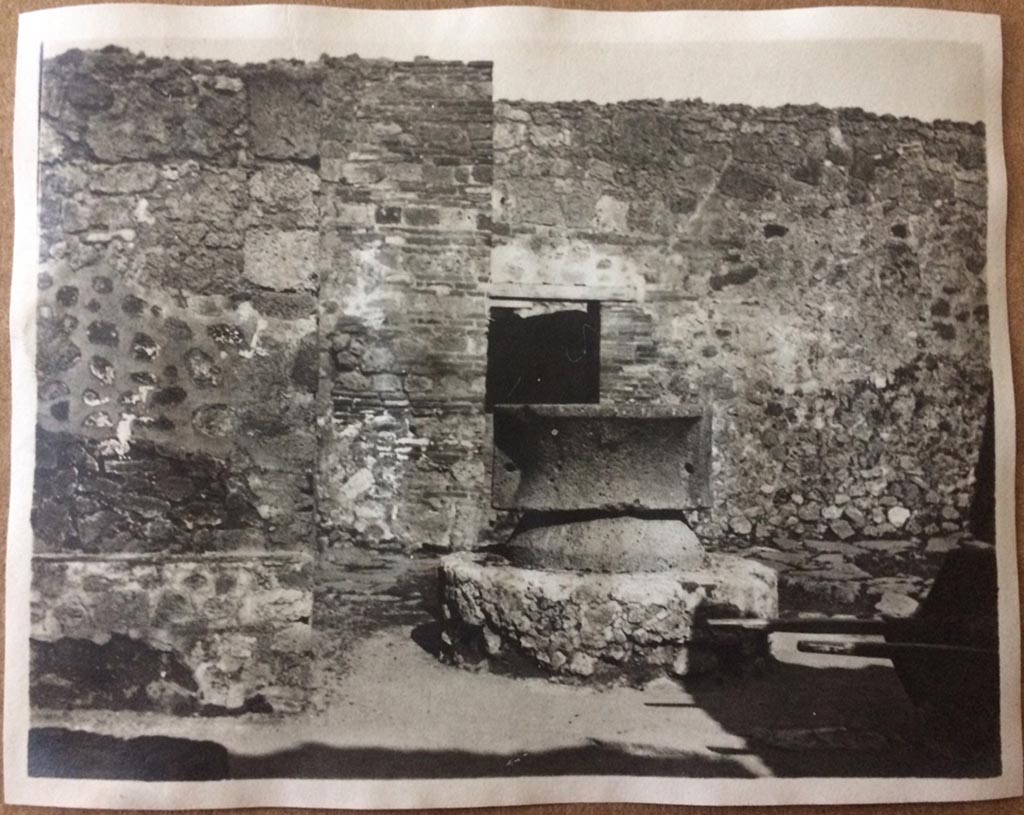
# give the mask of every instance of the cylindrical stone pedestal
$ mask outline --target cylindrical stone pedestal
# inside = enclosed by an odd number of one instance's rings
[[[513,565],[528,568],[610,573],[649,572],[698,567],[705,561],[705,552],[695,534],[683,521],[676,519],[654,519],[623,515],[560,522],[531,526],[516,531],[505,547],[505,555]]]

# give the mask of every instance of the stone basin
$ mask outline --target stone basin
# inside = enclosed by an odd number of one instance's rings
[[[608,510],[681,510],[709,506],[711,499],[711,418],[705,406],[615,406],[591,404],[567,405],[499,405],[494,408],[495,451],[492,502],[496,508],[538,511],[597,509]]]

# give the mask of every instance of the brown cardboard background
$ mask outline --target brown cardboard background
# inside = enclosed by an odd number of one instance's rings
[[[1008,186],[1007,241],[1008,300],[1016,403],[1024,407],[1024,279],[1019,270],[1024,261],[1024,34],[1024,4],[1017,0],[860,0],[849,2],[796,2],[788,0],[678,0],[647,2],[640,0],[549,0],[545,3],[502,0],[493,3],[458,0],[371,0],[367,2],[322,2],[305,0],[304,5],[373,8],[447,8],[486,5],[543,5],[581,9],[632,10],[697,9],[764,9],[846,5],[865,6],[903,6],[992,13],[1002,16],[1004,59],[1003,114]],[[57,0],[0,0],[0,219],[0,436],[0,530],[6,530],[9,477],[10,392],[8,326],[8,304],[12,256],[13,214],[12,137],[15,59],[18,12],[76,4]],[[458,812],[485,812],[489,815],[665,815],[673,811],[696,815],[726,815],[731,812],[791,813],[802,815],[826,810],[821,806],[773,808],[705,807],[621,805],[563,805],[464,810]],[[829,808],[840,815],[898,814],[903,815],[1008,815],[1024,812],[1022,798],[985,802],[942,804],[861,805]],[[1024,496],[1016,490],[1018,557],[1024,556]],[[0,805],[0,813],[68,813],[69,809]],[[1018,483],[1024,466],[1024,437],[1017,431]],[[176,0],[185,5],[241,5],[230,0],[211,3],[200,0]],[[238,812],[266,813],[280,810],[255,809]],[[4,598],[0,587],[0,610]],[[1017,566],[1024,585],[1024,572]],[[0,654],[0,676],[2,680],[2,658]]]

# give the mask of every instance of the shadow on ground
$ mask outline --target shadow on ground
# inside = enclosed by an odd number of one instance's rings
[[[264,755],[236,755],[217,742],[153,736],[126,739],[57,727],[33,728],[29,742],[29,773],[33,776],[138,780],[204,780],[258,778],[369,779],[603,775],[727,778],[752,777],[750,758],[775,777],[987,777],[1000,773],[998,745],[973,742],[923,714],[908,701],[892,669],[876,666],[852,670],[777,663],[762,675],[686,682],[687,702],[634,702],[639,708],[657,708],[668,724],[679,717],[680,750],[659,750],[597,740],[579,746],[533,752],[487,753],[468,750],[402,750],[368,747],[336,747],[311,742]],[[687,719],[697,708],[720,724],[722,731],[740,737],[743,746],[729,748],[687,744]],[[701,755],[684,749],[704,746]]]
[[[491,755],[468,751],[400,750],[372,748],[338,748],[313,743],[263,756],[235,756],[216,742],[160,737],[120,738],[58,728],[34,728],[29,735],[29,776],[159,781],[214,780],[265,778],[362,779],[455,778],[580,775],[616,775],[743,778],[753,776],[728,756],[717,759],[694,755],[636,756],[610,746],[598,745],[513,755]]]
[[[1000,774],[999,744],[980,739],[913,705],[892,668],[876,665],[854,669],[808,667],[775,661],[763,675],[687,682],[686,687],[695,705],[713,718],[725,731],[741,737],[747,744],[746,753],[757,756],[774,776],[783,777],[987,777]]]

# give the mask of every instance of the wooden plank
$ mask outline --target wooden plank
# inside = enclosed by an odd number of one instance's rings
[[[776,632],[854,634],[884,634],[889,626],[886,620],[875,618],[861,618],[824,615],[815,615],[796,618],[766,619],[712,619],[707,621],[707,625],[716,629]]]
[[[802,641],[797,644],[798,651],[806,653],[892,659],[893,657],[937,655],[941,654],[971,656],[990,656],[998,654],[997,650],[947,643],[895,642],[861,641]]]

